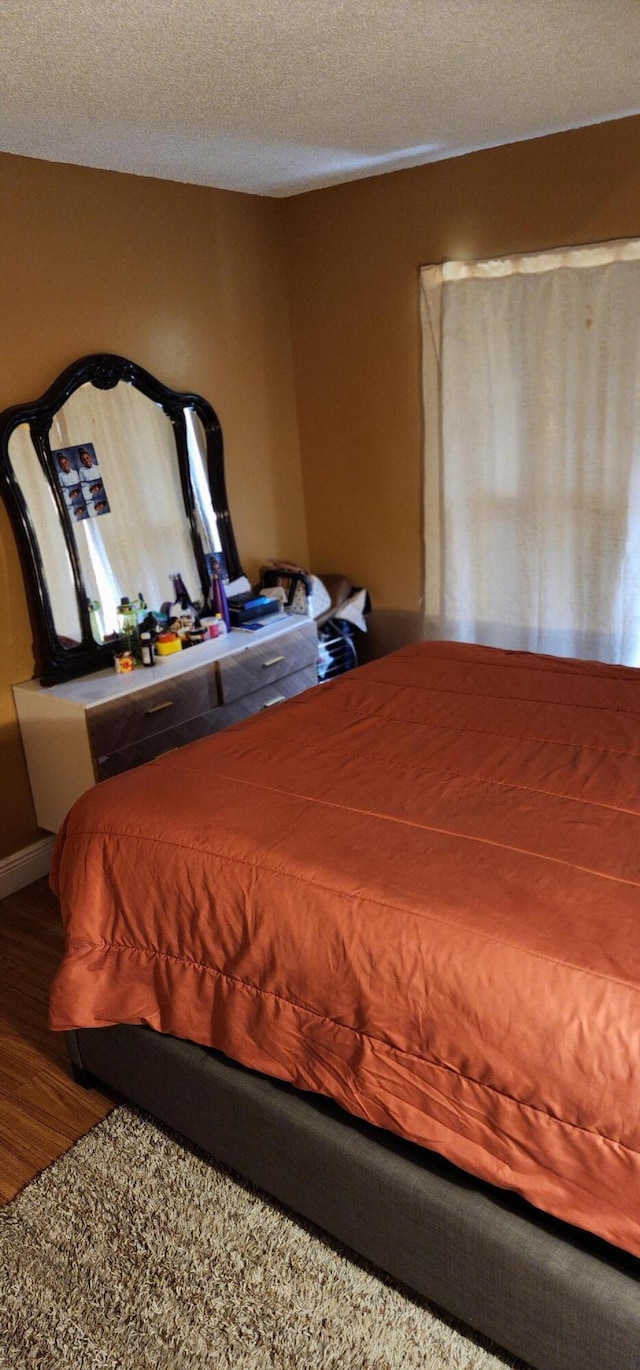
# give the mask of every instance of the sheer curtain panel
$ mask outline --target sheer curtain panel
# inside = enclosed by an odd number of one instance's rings
[[[425,448],[425,609],[429,634],[507,647],[640,665],[640,243],[636,241],[477,263],[451,263],[422,269],[421,279]]]

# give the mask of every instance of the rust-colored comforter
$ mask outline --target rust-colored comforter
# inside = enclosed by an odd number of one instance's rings
[[[348,1110],[443,1154],[462,1167],[640,1256],[640,671],[441,642],[409,647],[290,703],[91,790],[75,805],[58,839],[54,874],[68,935],[68,950],[52,988],[51,1021],[55,1029],[135,1022],[216,1047],[247,1065],[332,1097]]]

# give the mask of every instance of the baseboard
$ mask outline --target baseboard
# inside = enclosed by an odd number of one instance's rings
[[[44,838],[19,851],[0,859],[0,899],[6,897],[41,877],[49,873],[53,846],[55,839],[53,835]]]

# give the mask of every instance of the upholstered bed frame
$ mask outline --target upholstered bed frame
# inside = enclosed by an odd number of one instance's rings
[[[538,1370],[637,1370],[640,1365],[640,1261],[542,1214],[508,1194],[477,1181],[432,1154],[347,1115],[328,1100],[300,1092],[233,1063],[216,1052],[142,1027],[119,1026],[66,1033],[75,1076],[86,1084],[97,1078],[365,1257]]]

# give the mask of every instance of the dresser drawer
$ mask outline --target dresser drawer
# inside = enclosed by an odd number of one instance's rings
[[[266,685],[270,685],[295,672],[312,667],[315,673],[317,669],[317,634],[315,622],[302,619],[299,628],[263,642],[252,640],[250,649],[238,651],[234,656],[218,661],[222,704],[229,704],[240,700]]]
[[[216,708],[206,713],[191,719],[105,755],[95,757],[96,776],[99,781],[107,779],[150,761],[170,751],[202,738],[218,730],[222,725],[219,718],[220,709]]]
[[[265,685],[231,704],[214,708],[206,713],[102,756],[96,756],[95,764],[98,781],[104,780],[150,761],[170,751],[207,736],[286,700],[317,684],[317,671],[315,661],[313,665],[291,674],[273,685]]]
[[[291,698],[318,683],[315,655],[313,664],[290,674],[270,685],[264,685],[239,699],[224,705],[216,712],[221,721],[221,726],[228,726]]]
[[[145,740],[214,709],[219,703],[218,680],[214,664],[210,663],[185,675],[159,681],[125,697],[113,699],[87,712],[87,722],[94,756],[100,757]],[[153,668],[160,672],[162,667]]]
[[[97,781],[108,779],[233,724],[317,684],[317,635],[314,621],[293,617],[256,634],[234,633],[230,639],[189,649],[149,670],[138,669],[131,677],[116,678],[108,671],[44,689],[32,680],[13,687],[39,826],[56,832],[76,799]]]

